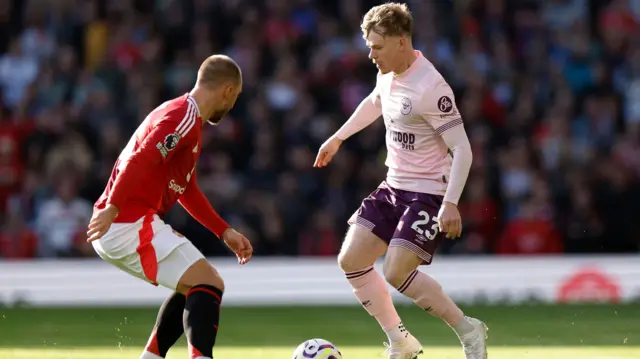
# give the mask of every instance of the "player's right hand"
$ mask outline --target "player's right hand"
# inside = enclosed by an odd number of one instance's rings
[[[108,204],[105,208],[98,210],[94,212],[92,217],[88,226],[87,236],[88,236],[87,242],[91,242],[100,238],[108,231],[111,225],[118,214],[119,210],[114,205]]]
[[[251,258],[253,254],[253,248],[250,242],[245,236],[231,228],[227,228],[222,235],[222,239],[224,242],[234,253],[237,256],[239,264],[246,264]]]
[[[321,146],[319,150],[314,163],[314,167],[318,168],[327,166],[331,161],[333,157],[339,149],[343,141],[336,136],[332,136]]]

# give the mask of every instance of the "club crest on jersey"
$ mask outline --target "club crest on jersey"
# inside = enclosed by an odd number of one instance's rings
[[[441,97],[440,97],[437,104],[440,111],[446,113],[450,112],[453,108],[453,101],[447,96],[443,96]]]
[[[412,108],[412,105],[410,99],[406,97],[404,97],[401,99],[401,103],[402,107],[401,112],[403,115],[407,115],[411,112]]]
[[[172,134],[167,135],[164,140],[164,147],[169,151],[173,150],[177,145],[180,139],[180,135],[176,133],[172,133]]]

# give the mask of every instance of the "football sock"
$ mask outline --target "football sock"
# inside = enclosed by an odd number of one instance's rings
[[[183,315],[184,331],[188,341],[190,358],[195,359],[212,358],[212,353],[215,342],[218,329],[221,299],[223,294],[222,290],[210,285],[197,285],[190,289],[186,297],[186,303]]]
[[[183,324],[183,314],[186,302],[186,298],[182,293],[175,292],[167,298],[160,308],[153,331],[145,348],[145,350],[140,357],[140,359],[156,359],[165,357],[169,349],[180,337],[184,331]]]
[[[385,281],[371,265],[363,270],[346,273],[345,274],[353,289],[354,293],[366,311],[378,321],[380,325],[387,335],[390,341],[396,341],[404,338],[408,335],[394,306]]]
[[[398,289],[399,292],[410,298],[412,298],[417,305],[433,315],[440,318],[453,328],[459,336],[466,334],[474,329],[473,325],[467,320],[458,306],[453,301],[443,290],[440,284],[428,275],[416,269],[412,272]]]

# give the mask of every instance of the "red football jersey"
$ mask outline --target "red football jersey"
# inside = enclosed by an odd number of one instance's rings
[[[95,209],[103,209],[108,202],[114,204],[120,211],[114,222],[132,223],[149,214],[165,214],[180,198],[195,179],[195,165],[201,151],[202,128],[203,124],[196,102],[188,93],[162,104],[151,112],[137,129],[124,149],[118,157],[104,192],[95,204]],[[120,176],[123,170],[127,171],[127,176]]]

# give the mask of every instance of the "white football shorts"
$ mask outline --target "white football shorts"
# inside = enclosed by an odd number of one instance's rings
[[[92,242],[94,249],[102,259],[130,274],[154,285],[160,285],[175,290],[182,275],[197,261],[205,257],[190,241],[174,230],[156,215],[148,215],[133,223],[113,223],[108,231],[99,239]]]

